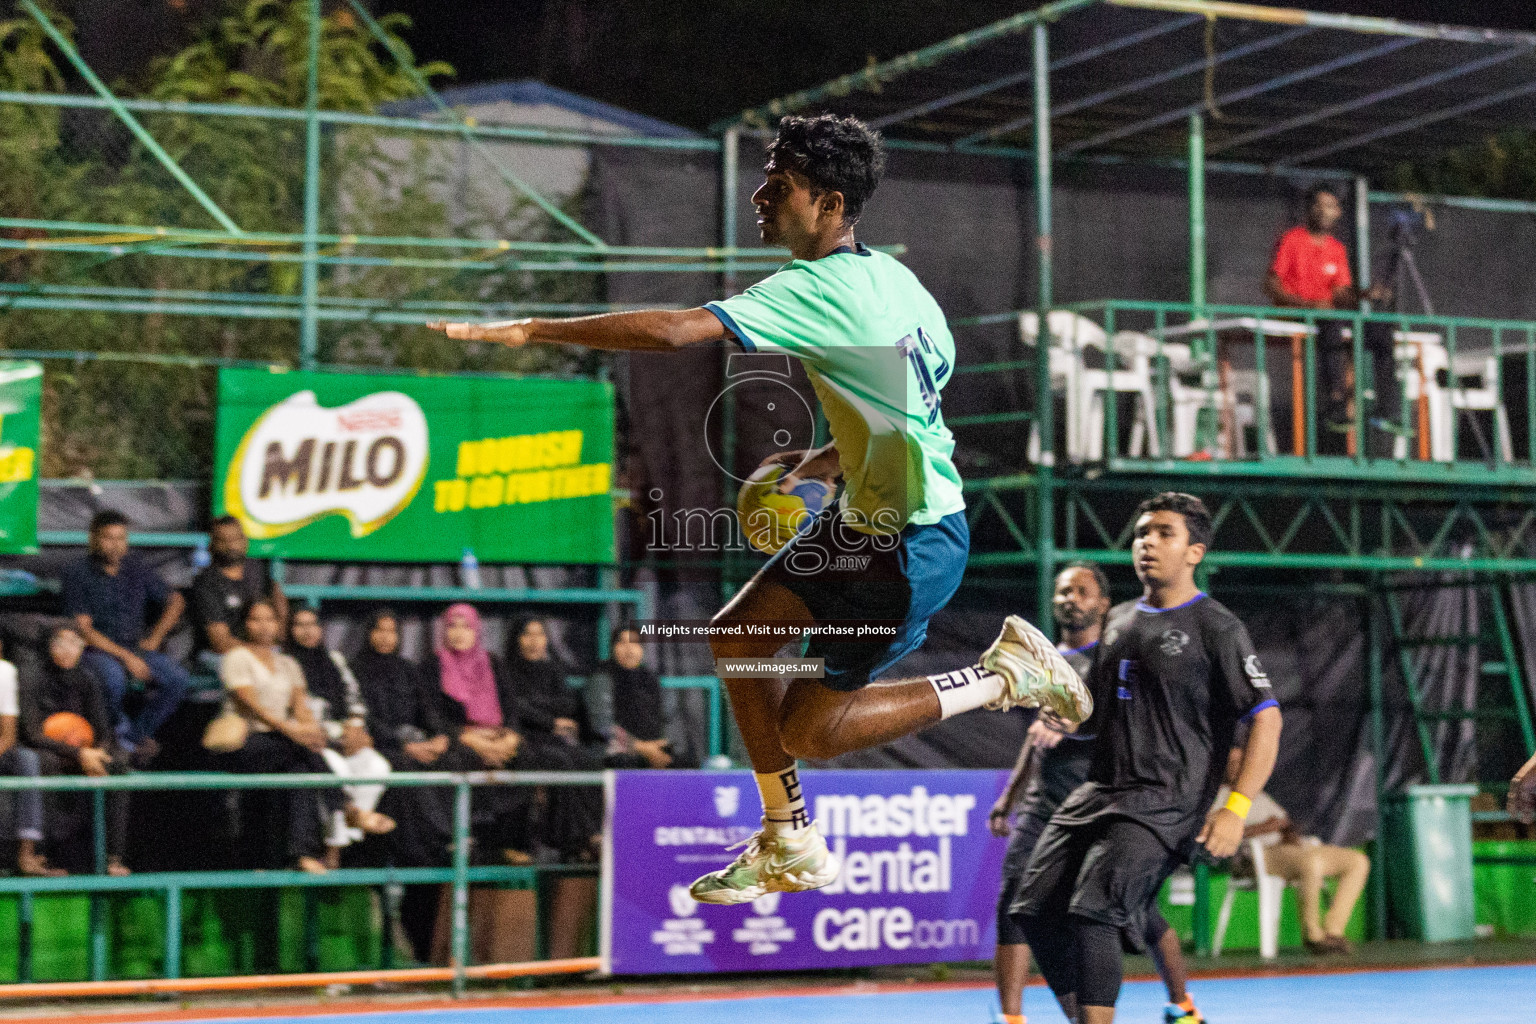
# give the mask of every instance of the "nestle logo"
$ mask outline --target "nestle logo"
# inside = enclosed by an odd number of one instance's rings
[[[338,426],[345,432],[364,432],[399,428],[403,422],[400,411],[396,409],[378,409],[374,410],[363,410],[337,415]]]

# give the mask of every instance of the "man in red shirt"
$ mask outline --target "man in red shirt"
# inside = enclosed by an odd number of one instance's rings
[[[1333,192],[1319,184],[1307,193],[1307,223],[1290,229],[1281,238],[1264,288],[1268,299],[1276,306],[1329,310],[1358,309],[1362,300],[1385,301],[1391,293],[1380,285],[1363,292],[1353,285],[1346,248],[1331,232],[1342,216],[1342,204]],[[1324,428],[1318,442],[1320,453],[1343,454],[1346,434],[1353,429],[1350,405],[1353,395],[1346,373],[1353,362],[1353,346],[1341,334],[1348,321],[1330,320],[1318,321],[1317,345],[1319,380],[1318,409]],[[1364,398],[1373,405],[1366,441],[1371,455],[1390,457],[1400,421],[1400,388],[1396,376],[1391,325],[1383,323],[1366,323],[1363,344],[1371,364],[1374,389],[1365,389]]]

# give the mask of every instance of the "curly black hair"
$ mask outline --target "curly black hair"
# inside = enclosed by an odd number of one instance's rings
[[[1142,502],[1136,510],[1134,519],[1138,521],[1145,514],[1158,511],[1170,511],[1183,515],[1189,535],[1189,543],[1210,547],[1213,539],[1213,520],[1208,508],[1198,497],[1186,493],[1169,491],[1160,493]]]
[[[1058,572],[1058,577],[1065,572],[1075,570],[1081,570],[1089,572],[1095,580],[1101,596],[1108,599],[1111,595],[1110,583],[1107,575],[1100,565],[1086,561],[1073,561],[1062,567]]]
[[[884,171],[885,153],[880,135],[857,118],[823,114],[814,116],[787,116],[779,122],[776,139],[768,147],[768,162],[764,171],[787,170],[796,172],[808,179],[815,195],[837,192],[843,196],[845,225],[851,226],[857,222],[865,203],[875,190]]]

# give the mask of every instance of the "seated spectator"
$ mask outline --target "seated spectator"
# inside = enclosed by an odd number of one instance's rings
[[[129,535],[126,518],[119,512],[104,509],[93,516],[89,531],[89,555],[66,566],[62,574],[63,604],[89,648],[83,660],[104,684],[111,720],[122,749],[140,766],[148,763],[159,749],[153,735],[180,705],[189,684],[188,672],[159,649],[182,615],[185,600],[167,586],[158,574],[129,553]],[[130,679],[149,687],[147,698],[135,718],[127,718],[124,707]],[[147,615],[151,603],[161,608],[158,619],[149,627]]]
[[[538,618],[517,619],[510,634],[507,662],[511,696],[531,766],[546,770],[601,770],[605,765],[601,739],[586,725],[586,712],[580,691],[567,686],[568,669],[550,655],[548,632]],[[595,860],[601,849],[602,792],[594,787],[550,787],[549,812],[540,830],[539,840],[556,850],[562,860]]]
[[[0,660],[0,775],[18,777],[37,778],[41,772],[38,752],[19,744],[19,679],[16,666],[9,661]],[[44,842],[42,793],[37,790],[14,791],[14,810],[17,847],[16,868],[20,875],[38,877],[55,877],[67,874],[64,870],[49,866],[45,855],[37,848]]]
[[[1254,797],[1244,832],[1244,841],[1257,838],[1263,846],[1266,871],[1283,877],[1297,888],[1306,949],[1315,954],[1336,954],[1352,952],[1344,933],[1356,903],[1364,889],[1370,870],[1370,859],[1360,851],[1322,843],[1315,837],[1301,836],[1282,807],[1262,791]],[[1234,747],[1229,755],[1226,783],[1217,794],[1215,806],[1224,807],[1242,765],[1242,747]],[[1323,883],[1328,878],[1338,878],[1338,884],[1326,916],[1321,911]]]
[[[482,624],[478,613],[470,604],[453,604],[435,621],[433,650],[420,667],[425,686],[441,694],[444,719],[452,735],[479,760],[474,769],[523,770],[547,765],[537,764],[523,751],[523,738],[518,729],[508,675],[503,662],[488,652],[482,644]],[[515,864],[532,863],[529,818],[531,807],[529,788],[500,786],[475,789],[473,804],[477,840],[501,851],[502,860]]]
[[[1307,222],[1291,229],[1280,238],[1264,288],[1267,298],[1277,306],[1324,310],[1358,310],[1362,300],[1386,301],[1391,291],[1380,285],[1363,292],[1353,285],[1347,250],[1331,232],[1342,216],[1342,204],[1328,187],[1318,184],[1307,193]],[[1353,429],[1353,389],[1349,381],[1353,366],[1353,343],[1344,341],[1342,332],[1350,321],[1333,318],[1318,321],[1316,338],[1318,395],[1316,406],[1324,429],[1317,440],[1320,454],[1343,454],[1346,450],[1345,436]],[[1363,349],[1372,369],[1373,387],[1364,391],[1365,398],[1374,403],[1366,434],[1369,454],[1390,457],[1400,428],[1400,389],[1396,372],[1393,327],[1388,322],[1365,323]]]
[[[463,745],[457,738],[446,713],[444,696],[424,681],[416,666],[401,656],[398,618],[392,610],[380,609],[371,616],[363,649],[350,661],[367,711],[367,728],[378,750],[397,771],[468,771],[486,767],[482,757]],[[383,804],[399,826],[393,837],[393,860],[399,867],[439,866],[447,863],[454,834],[453,821],[454,789],[450,787],[402,787],[389,789]],[[418,961],[429,964],[441,890],[437,885],[406,885],[400,908],[400,920]],[[473,817],[485,815],[483,790],[477,790],[470,806]]]
[[[271,576],[267,564],[247,559],[248,540],[238,519],[223,515],[212,522],[209,533],[211,562],[195,576],[189,589],[189,611],[193,631],[194,657],[201,666],[217,672],[218,658],[238,645],[247,610],[256,600],[268,600],[283,623],[289,619],[289,606],[281,587]]]
[[[243,631],[243,642],[222,656],[219,672],[235,710],[249,722],[250,731],[242,747],[224,756],[229,769],[245,774],[325,773],[330,770],[321,752],[326,746],[325,734],[311,711],[303,674],[297,662],[277,648],[280,625],[273,605],[263,600],[250,605]],[[300,789],[280,793],[287,824],[280,858],[308,873],[321,874],[337,856],[325,847],[335,845],[322,836],[322,821],[331,821],[334,813],[345,809],[343,795],[337,790]]]
[[[644,650],[638,631],[632,627],[620,627],[612,633],[612,657],[595,671],[584,687],[585,704],[594,730],[608,738],[609,766],[642,768],[697,767],[694,763],[682,764],[667,736],[661,687],[656,675],[643,667]],[[617,763],[613,755],[628,755],[637,759],[634,763]]]
[[[47,658],[34,679],[22,679],[20,717],[26,744],[36,750],[43,775],[80,775],[99,777],[126,771],[126,758],[113,731],[106,688],[82,660],[87,652],[84,639],[73,626],[58,626],[47,635]],[[50,843],[59,859],[75,871],[94,872],[92,829],[94,816],[92,795],[84,792],[59,792],[50,794]],[[130,797],[127,792],[108,792],[106,799],[107,874],[124,877],[130,873],[124,862]],[[64,713],[76,714],[89,725],[90,735],[67,742],[50,738],[47,723],[52,716]]]
[[[323,632],[317,611],[304,607],[292,615],[291,640],[284,650],[298,663],[302,671],[312,712],[326,734],[327,746],[320,752],[335,775],[352,778],[382,778],[391,773],[391,765],[375,748],[366,727],[367,707],[362,701],[358,683],[340,652],[325,649]],[[335,857],[346,844],[362,840],[367,834],[385,834],[395,829],[395,822],[376,810],[386,788],[380,783],[356,783],[342,787],[347,803],[340,819],[333,821],[328,853]]]

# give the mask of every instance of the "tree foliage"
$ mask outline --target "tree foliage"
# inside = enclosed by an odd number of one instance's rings
[[[48,362],[45,378],[43,475],[109,478],[200,478],[210,473],[217,379],[213,371],[116,362]],[[0,205],[10,217],[197,228],[217,228],[212,217],[109,112],[0,103]],[[510,237],[507,210],[448,209],[446,173],[459,144],[350,128],[326,131],[322,153],[322,233]],[[160,99],[302,108],[306,99],[309,33],[307,0],[229,0],[221,16],[183,50],[153,63],[140,81],[117,84],[119,93]],[[299,232],[304,221],[304,121],[153,113],[140,118],[147,130],[233,221],[248,231]],[[0,349],[158,353],[296,362],[298,321],[117,313],[0,310]],[[132,243],[119,255],[0,250],[0,281],[290,295],[300,293],[302,263],[172,258]],[[594,281],[433,268],[321,266],[321,296],[502,301],[591,301]],[[566,368],[559,354],[446,344],[418,327],[321,321],[321,359],[440,370],[479,369],[534,371]],[[417,93],[412,78],[344,6],[323,19],[319,68],[320,108],[368,113]],[[58,91],[67,83],[42,32],[29,18],[0,22],[0,90]],[[399,52],[415,61],[399,36],[409,20],[392,14],[380,20]],[[452,74],[447,64],[415,64],[416,72],[434,78]],[[544,222],[522,216],[513,202],[511,224]],[[274,256],[296,255],[296,246],[272,246]]]
[[[1409,192],[1531,200],[1536,202],[1536,133],[1528,130],[1508,130],[1479,143],[1457,148],[1437,157],[1395,168],[1389,177],[1391,188]]]

